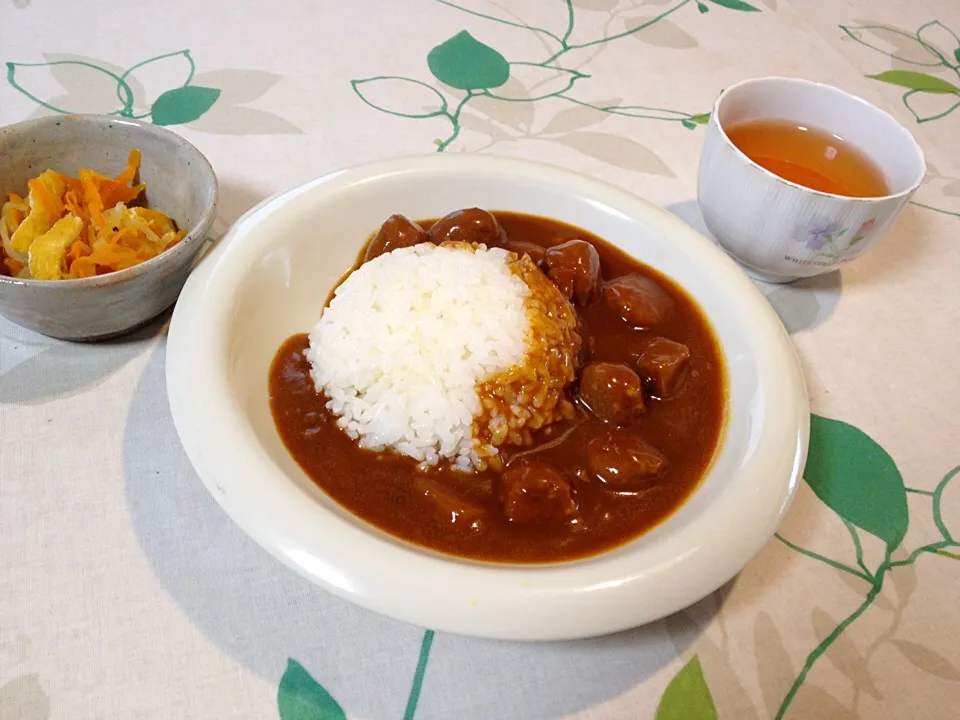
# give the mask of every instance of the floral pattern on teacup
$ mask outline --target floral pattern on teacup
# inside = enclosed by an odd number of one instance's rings
[[[876,224],[876,218],[871,218],[863,222],[852,234],[849,227],[842,227],[838,222],[826,222],[797,228],[792,237],[803,244],[806,248],[814,253],[813,257],[834,262],[839,262],[847,258],[855,247],[870,235]]]

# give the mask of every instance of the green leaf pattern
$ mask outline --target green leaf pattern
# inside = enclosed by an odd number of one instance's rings
[[[551,98],[569,103],[545,128],[545,133],[571,148],[616,165],[650,167],[665,176],[673,174],[652,152],[634,141],[585,130],[591,123],[588,112],[675,122],[691,130],[710,121],[710,112],[692,113],[611,102],[590,104],[574,94],[576,84],[590,76],[559,64],[568,52],[612,41],[641,31],[691,2],[684,0],[651,18],[627,24],[627,31],[595,40],[574,43],[575,6],[596,9],[585,0],[567,3],[570,22],[564,34],[464,9],[449,0],[437,0],[440,4],[536,34],[546,44],[552,42],[559,48],[543,62],[510,62],[502,53],[463,30],[426,53],[426,68],[443,89],[414,78],[385,75],[351,81],[353,92],[372,109],[410,119],[446,118],[452,127],[449,137],[435,141],[440,152],[458,139],[461,112],[474,98],[497,103],[530,103]],[[933,492],[908,489],[893,458],[867,434],[848,423],[815,415],[811,419],[810,449],[804,480],[822,502],[848,524],[858,551],[857,567],[813,553],[784,540],[790,547],[864,581],[870,589],[864,603],[830,630],[833,620],[822,613],[816,618],[822,641],[811,653],[775,716],[783,718],[813,665],[876,600],[887,576],[927,553],[954,560],[958,545],[941,518],[940,497],[960,468],[949,473]],[[45,70],[87,73],[116,86],[116,104],[109,112],[122,117],[148,117],[157,125],[184,125],[198,120],[220,100],[220,88],[194,83],[195,66],[189,49],[149,58],[124,70],[84,59],[53,60],[45,63],[5,63],[8,85],[50,112],[69,113],[75,109],[54,105],[30,90],[31,74]],[[866,77],[906,90],[902,101],[920,123],[945,116],[960,106],[960,55],[960,38],[943,23],[931,20],[912,34],[883,25],[841,26],[841,30],[858,44],[924,70],[889,69]],[[346,720],[346,713],[332,695],[297,661],[290,659],[278,686],[277,703],[280,720]],[[655,711],[656,720],[717,720],[718,714],[698,657],[694,657],[670,680]],[[932,497],[934,519],[943,537],[893,561],[893,552],[902,545],[909,523],[907,492],[913,492]],[[960,682],[960,671],[954,662],[913,640],[892,639],[891,644],[915,667],[950,682]],[[187,69],[181,85],[164,89],[149,103],[135,77],[136,71],[166,59],[183,60]],[[565,75],[565,81],[553,92],[539,95],[524,88],[522,94],[500,95],[493,91],[515,82],[511,68],[530,66]],[[863,563],[857,529],[879,538],[886,545],[886,559],[873,570]],[[427,630],[406,716],[414,716],[433,633]],[[715,6],[739,12],[760,12],[746,0],[693,0],[701,16]],[[910,104],[922,96],[944,96],[947,110],[923,115]],[[415,98],[411,103],[390,101],[402,93]],[[612,2],[601,4],[610,13],[617,5]],[[529,123],[513,129],[530,133]],[[842,658],[862,659],[848,651]],[[844,659],[858,673],[862,667]]]
[[[189,50],[185,49],[150,58],[135,64],[119,74],[108,68],[94,62],[82,60],[62,60],[43,63],[6,63],[8,85],[45,109],[55,113],[66,114],[77,112],[78,108],[62,107],[50,103],[31,91],[20,80],[25,73],[46,68],[52,72],[70,67],[75,72],[85,72],[108,77],[116,86],[116,94],[118,105],[106,114],[138,119],[149,118],[157,125],[176,125],[188,123],[198,119],[211,108],[220,96],[220,89],[191,85],[195,72],[195,63]],[[182,85],[161,92],[153,102],[149,103],[134,92],[134,87],[141,87],[134,79],[135,73],[155,64],[174,60],[181,60],[185,71]],[[136,109],[149,107],[149,111],[141,113]]]
[[[666,18],[690,4],[692,0],[681,0],[655,15],[637,16],[628,9],[621,15],[620,3],[603,0],[566,0],[566,30],[562,32],[461,6],[451,0],[434,0],[440,5],[511,28],[529,31],[550,53],[544,60],[508,59],[498,50],[480,41],[465,29],[431,49],[426,56],[427,70],[440,87],[433,87],[418,79],[398,76],[377,76],[351,80],[352,89],[362,102],[382,112],[409,119],[446,118],[450,125],[449,136],[433,139],[437,152],[443,152],[457,141],[463,128],[469,128],[490,137],[490,145],[519,138],[556,139],[580,150],[584,137],[558,137],[558,128],[570,126],[573,131],[602,121],[606,114],[676,123],[692,131],[704,123],[710,115],[631,104],[590,102],[580,98],[578,88],[590,76],[562,63],[569,52],[601,46],[629,36],[670,47],[695,47],[697,42],[684,30]],[[626,30],[575,43],[578,8],[607,12],[622,19]],[[425,90],[437,96],[412,111],[388,92],[381,100],[373,96],[384,80],[392,80],[397,88],[405,81],[408,91],[423,98]],[[533,109],[516,109],[550,98],[575,106],[560,110],[538,133],[531,129]],[[673,176],[649,150],[638,151],[631,145],[633,159],[646,155],[641,171]],[[708,0],[728,9],[755,12],[759,9],[744,0]],[[608,161],[610,141],[603,147],[588,150],[587,154]],[[703,1],[695,0],[701,14],[709,9]],[[594,119],[586,119],[581,109],[594,111]],[[495,106],[513,106],[510,110],[498,110]],[[499,122],[500,128],[486,118]],[[626,162],[615,156],[621,166]]]
[[[898,28],[882,25],[840,26],[841,31],[849,38],[864,46],[904,63],[927,69],[923,71],[896,69],[865,75],[870,79],[906,89],[901,100],[919,124],[944,118],[960,107],[960,35],[938,20],[934,20],[921,25],[912,35]],[[946,96],[943,101],[938,101],[933,109],[917,110],[917,94],[923,95]],[[953,46],[946,50],[942,46],[945,41]],[[950,75],[950,79],[945,79],[942,74]],[[892,51],[883,45],[891,46]]]
[[[717,713],[712,696],[705,680],[699,659],[696,655],[675,675],[668,685],[658,705],[655,720],[717,720]]]
[[[847,524],[856,553],[856,567],[801,547],[778,535],[780,541],[805,556],[848,574],[865,580],[869,589],[863,602],[831,629],[834,621],[821,611],[814,611],[813,621],[822,640],[810,653],[775,715],[775,720],[782,720],[796,699],[815,663],[831,651],[834,664],[854,680],[854,685],[880,697],[881,691],[875,687],[867,674],[869,653],[865,658],[843,634],[879,599],[887,578],[897,572],[907,572],[898,580],[894,574],[894,584],[904,603],[913,591],[912,563],[925,554],[939,554],[960,547],[942,518],[942,497],[950,482],[960,475],[960,466],[947,473],[933,491],[906,488],[894,461],[884,449],[864,432],[850,424],[813,415],[811,419],[810,447],[804,477],[817,496]],[[918,547],[904,557],[893,553],[902,543],[909,524],[907,493],[930,497],[933,521],[941,536],[940,540]],[[924,671],[951,680],[958,672],[951,663],[935,652],[911,641],[893,640],[894,646],[913,664]],[[874,570],[866,566],[857,527],[874,535],[886,544],[885,559]],[[876,650],[877,642],[868,651]]]
[[[346,720],[347,716],[339,704],[306,670],[301,664],[291,658],[279,685],[277,702],[280,720]]]
[[[960,88],[951,83],[934,76],[921,72],[898,70],[891,70],[874,75],[870,75],[866,77],[890,84],[922,92],[952,94],[960,93]]]
[[[432,49],[428,54],[427,61],[431,73],[441,82],[453,88],[464,90],[488,90],[499,87],[508,81],[510,74],[510,67],[505,58],[494,49],[478,41],[468,31],[462,31],[445,42]]]
[[[742,0],[709,0],[717,5],[734,10],[752,12],[759,12],[758,8]]]
[[[804,477],[807,483],[822,501],[843,519],[883,540],[891,552],[898,547],[906,534],[908,523],[906,493],[901,475],[890,455],[875,441],[856,427],[843,422],[815,415],[811,417],[810,446]]]
[[[210,109],[220,95],[220,89],[194,86],[186,86],[163,92],[151,106],[151,115],[154,125],[176,125],[189,123],[197,119]]]
[[[428,84],[408,78],[395,76],[380,76],[351,82],[354,90],[367,105],[383,112],[410,119],[423,119],[443,115],[447,110],[447,101],[440,92]],[[388,107],[381,98],[389,99],[404,92],[408,98],[415,98],[409,102],[404,102],[404,107]]]

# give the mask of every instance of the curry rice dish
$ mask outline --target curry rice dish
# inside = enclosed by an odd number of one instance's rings
[[[355,268],[339,283],[312,332],[290,337],[277,352],[269,376],[272,414],[288,450],[317,485],[349,511],[394,536],[441,552],[486,561],[537,563],[576,559],[605,551],[643,534],[675,511],[699,484],[718,447],[726,412],[726,373],[718,343],[704,315],[687,293],[667,278],[590,233],[550,219],[513,213],[490,213],[476,208],[417,223],[395,214],[367,244]]]

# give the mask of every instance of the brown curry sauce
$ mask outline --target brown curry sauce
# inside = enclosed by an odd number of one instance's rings
[[[577,419],[539,431],[532,448],[520,448],[515,454],[546,461],[565,472],[575,487],[579,508],[573,522],[524,525],[507,519],[498,491],[501,474],[493,469],[471,474],[442,469],[423,473],[411,458],[363,450],[336,425],[336,418],[325,408],[326,398],[316,392],[303,351],[309,346],[306,333],[290,337],[276,354],[268,379],[271,405],[278,432],[294,458],[319,487],[351,513],[394,536],[431,549],[471,559],[513,563],[539,563],[571,560],[600,553],[637,538],[667,518],[691,495],[709,467],[723,431],[726,405],[726,374],[720,349],[704,314],[680,286],[596,236],[558,221],[515,213],[494,212],[510,242],[525,241],[545,248],[573,239],[587,240],[598,250],[604,283],[631,273],[654,280],[673,300],[672,312],[653,330],[635,330],[602,300],[578,309],[583,334],[582,362],[618,362],[637,368],[640,355],[657,336],[687,345],[690,355],[682,381],[669,399],[646,398],[644,412],[630,424],[640,437],[669,459],[665,469],[638,490],[616,491],[588,470],[587,445],[609,431],[610,425],[594,417],[579,402]],[[453,516],[424,494],[423,483],[466,500],[477,516]],[[503,452],[509,470],[511,454]]]

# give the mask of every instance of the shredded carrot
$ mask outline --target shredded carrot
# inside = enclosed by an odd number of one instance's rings
[[[68,211],[84,220],[86,215],[85,210],[81,206],[75,191],[73,190],[68,190],[64,196],[64,205]]]
[[[71,264],[69,270],[69,278],[78,278],[91,277],[96,275],[97,266],[90,256],[85,256],[75,259]]]
[[[90,256],[97,265],[110,266],[118,269],[122,269],[137,264],[136,252],[126,247],[110,243],[96,248]]]
[[[13,258],[9,257],[4,257],[3,263],[7,268],[12,276],[16,277],[19,274],[24,265]]]
[[[118,203],[128,203],[133,200],[145,189],[145,185],[140,185],[132,187],[128,187],[106,178],[97,177],[98,182],[97,184],[101,199],[102,205],[107,208],[113,207]]]
[[[119,174],[115,177],[115,181],[125,186],[133,182],[135,176],[141,161],[141,154],[139,150],[133,149],[129,154],[126,168]]]
[[[104,223],[102,212],[104,207],[94,175],[93,171],[81,170],[79,174],[80,180],[83,190],[83,198],[91,221],[98,230],[103,227]]]
[[[65,189],[77,193],[82,193],[82,186],[79,180],[61,173],[55,173],[58,178],[64,183]]]
[[[64,259],[63,265],[62,274],[67,277],[71,276],[72,266],[77,260],[90,254],[91,250],[84,241],[78,239],[72,243]]]
[[[130,225],[132,226],[127,226],[114,233],[112,237],[109,241],[110,244],[122,244],[119,242],[129,236],[136,239],[138,227]],[[136,243],[136,247],[140,245],[140,243]]]
[[[90,250],[86,243],[81,240],[76,240],[69,248],[66,258],[67,262],[70,263],[79,258],[90,254]]]

